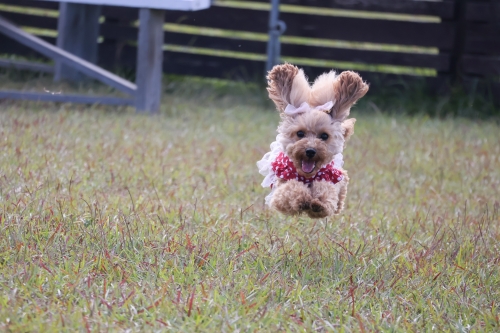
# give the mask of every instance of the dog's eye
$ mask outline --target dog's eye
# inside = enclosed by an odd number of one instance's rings
[[[297,134],[297,135],[299,138],[303,138],[305,135],[306,134],[302,131],[298,131]]]
[[[320,135],[320,139],[324,141],[326,141],[329,137],[329,135],[325,133],[323,133]]]

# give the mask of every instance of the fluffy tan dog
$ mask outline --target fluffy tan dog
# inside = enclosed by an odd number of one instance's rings
[[[278,127],[276,141],[271,144],[271,149],[257,165],[261,174],[265,176],[262,186],[271,188],[271,192],[266,198],[266,204],[284,214],[293,215],[305,213],[312,218],[321,218],[337,214],[343,209],[349,180],[347,173],[343,168],[342,151],[348,138],[354,133],[355,118],[347,119],[353,104],[367,93],[368,87],[357,73],[346,71],[337,76],[333,71],[323,74],[310,86],[302,70],[291,64],[276,65],[267,75],[269,96],[274,102],[281,116],[282,120]]]

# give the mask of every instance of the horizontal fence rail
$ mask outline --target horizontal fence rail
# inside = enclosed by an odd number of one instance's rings
[[[441,2],[429,1],[409,1],[387,0],[282,0],[281,3],[289,5],[310,6],[315,7],[366,11],[383,12],[403,14],[436,16],[447,19],[453,18],[455,2],[454,0],[445,0]],[[258,2],[269,2],[266,0],[252,0]]]
[[[491,80],[496,88],[500,72],[500,6],[496,1],[462,0],[424,1],[404,0],[281,0],[280,18],[288,27],[281,39],[281,51],[283,60],[299,64],[312,77],[331,68],[340,70],[351,69],[358,71],[369,80],[380,82],[387,79],[410,80],[422,78],[435,87],[445,84],[459,71],[468,78],[485,78]],[[218,0],[210,9],[196,12],[166,11],[165,16],[164,72],[175,74],[249,80],[263,80],[269,13],[269,0],[235,1]],[[109,68],[135,68],[136,50],[138,11],[130,8],[103,6],[100,29],[99,64]],[[58,3],[29,0],[0,0],[0,15],[53,43],[57,33]],[[37,55],[0,35],[0,53],[13,53],[28,57]],[[465,14],[458,16],[461,1],[465,1]]]

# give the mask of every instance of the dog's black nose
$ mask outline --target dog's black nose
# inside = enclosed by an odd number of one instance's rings
[[[306,156],[310,158],[313,158],[315,156],[316,152],[316,150],[311,148],[307,148],[306,151]]]

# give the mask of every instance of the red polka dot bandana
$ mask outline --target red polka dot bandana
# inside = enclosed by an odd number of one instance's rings
[[[275,161],[272,162],[272,168],[277,178],[286,180],[290,180],[295,179],[304,183],[305,184],[309,184],[315,181],[322,181],[322,180],[331,182],[335,184],[339,182],[343,179],[343,175],[341,170],[334,168],[334,163],[333,161],[324,167],[319,170],[314,177],[308,178],[299,175],[292,161],[282,152],[277,156]]]

